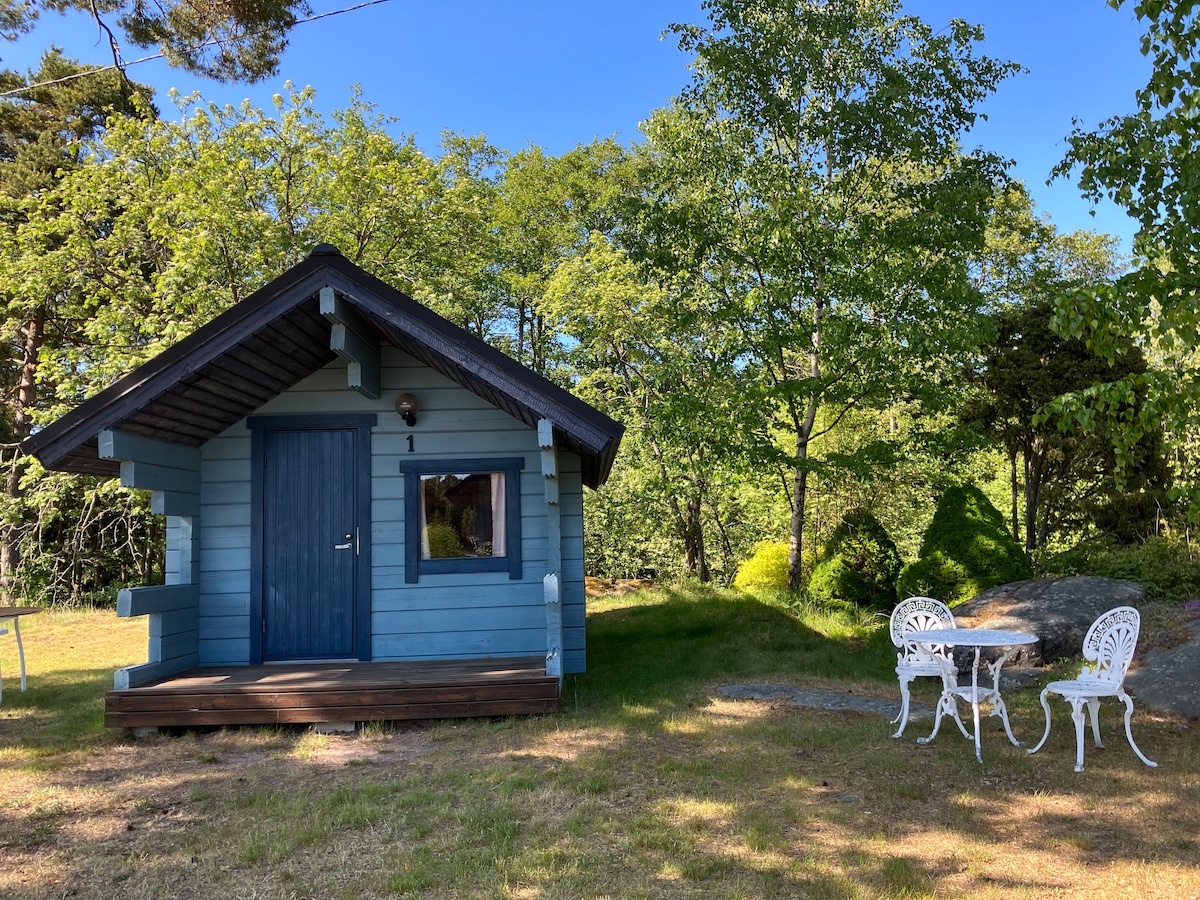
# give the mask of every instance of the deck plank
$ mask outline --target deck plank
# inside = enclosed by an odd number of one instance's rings
[[[301,663],[282,665],[195,668],[146,685],[106,693],[105,724],[113,727],[233,725],[427,719],[550,713],[558,710],[558,678],[547,675],[542,657],[398,662]]]

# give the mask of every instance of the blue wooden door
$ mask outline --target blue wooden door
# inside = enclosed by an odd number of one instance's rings
[[[357,555],[360,551],[356,520],[355,429],[318,430],[270,431],[265,434],[262,510],[262,616],[263,660],[332,659],[356,657]]]

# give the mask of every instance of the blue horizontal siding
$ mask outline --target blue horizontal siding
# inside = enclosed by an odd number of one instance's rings
[[[211,617],[206,618],[204,630],[201,635],[201,640],[224,640],[228,639],[239,640],[247,637],[249,617],[245,616]]]
[[[202,638],[200,642],[200,658],[203,665],[245,665],[249,657],[249,639],[247,635],[236,639],[229,639],[207,640]]]
[[[194,606],[189,608],[169,610],[150,616],[148,631],[148,637],[152,640],[182,634],[187,634],[193,642],[189,649],[195,651],[194,643],[199,621],[199,610]]]
[[[434,634],[376,635],[373,644],[374,656],[376,660],[460,658],[495,656],[518,656],[544,654],[546,645],[546,628],[544,622],[539,627],[523,631],[445,632]]]
[[[373,617],[375,635],[448,632],[463,633],[470,631],[505,631],[545,627],[545,613],[544,604],[537,605],[492,607],[488,606],[451,607],[408,610],[401,612],[376,612]]]
[[[542,654],[546,647],[546,616],[542,583],[548,559],[545,487],[536,432],[395,349],[382,347],[382,398],[373,402],[347,387],[344,363],[332,363],[255,411],[255,415],[375,412],[379,420],[372,433],[371,560],[370,592],[374,659],[412,659]],[[510,582],[506,573],[425,575],[414,585],[404,585],[404,480],[399,463],[424,459],[523,456],[525,463],[521,478],[522,579]],[[201,447],[200,591],[199,656],[202,664],[235,664],[249,661],[251,443],[248,429],[241,422]],[[582,484],[578,456],[560,449],[559,466],[565,671],[581,671],[584,641]],[[416,428],[408,428],[394,411],[394,398],[402,391],[414,392],[422,400]],[[408,452],[410,435],[415,452]]]
[[[204,613],[209,621],[217,620],[232,616],[249,617],[250,598],[248,591],[239,593],[219,594],[207,594]]]

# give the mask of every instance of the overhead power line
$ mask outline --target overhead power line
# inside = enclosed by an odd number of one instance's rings
[[[16,96],[37,88],[56,85],[114,70],[123,71],[129,67],[165,57],[165,53],[158,53],[118,64],[114,63],[93,68],[58,78],[26,85],[6,91],[0,92],[0,98]],[[386,3],[391,0],[366,0],[360,3],[340,9],[317,14],[298,20],[294,25],[300,25]],[[190,53],[221,43],[222,39],[214,38],[188,48],[185,52]]]

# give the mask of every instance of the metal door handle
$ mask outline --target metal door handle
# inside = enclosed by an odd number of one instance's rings
[[[348,550],[353,548],[353,542],[348,542],[346,543],[333,545],[335,550]]]

